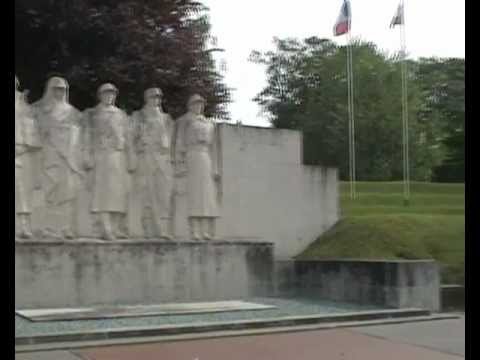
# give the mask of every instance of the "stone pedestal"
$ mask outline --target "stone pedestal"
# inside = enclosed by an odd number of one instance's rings
[[[365,305],[374,305],[392,308],[421,308],[436,312],[440,310],[440,276],[438,264],[431,260],[334,260],[290,261],[280,261],[275,263],[275,275],[276,293],[280,296],[302,296],[312,299],[322,299],[334,301],[355,303]]]
[[[113,305],[156,304],[168,302],[212,301],[240,299],[256,296],[264,296],[272,292],[273,261],[273,244],[240,240],[208,242],[124,241],[108,242],[92,240],[78,240],[70,242],[59,241],[25,242],[17,241],[15,251],[15,309],[71,307],[82,307],[98,305]]]

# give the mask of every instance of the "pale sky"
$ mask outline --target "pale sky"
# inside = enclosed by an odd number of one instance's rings
[[[233,122],[240,121],[245,125],[268,126],[268,122],[260,113],[260,109],[252,100],[266,85],[264,67],[247,62],[252,50],[264,51],[273,49],[273,37],[294,37],[302,39],[312,36],[333,39],[342,45],[345,41],[345,37],[332,37],[333,27],[341,8],[342,0],[203,0],[202,3],[209,7],[212,26],[212,34],[218,38],[218,46],[226,50],[218,57],[226,61],[227,68],[225,79],[227,85],[235,89],[232,103],[229,108]],[[405,0],[405,14],[407,50],[412,57],[465,57],[465,0]],[[399,32],[388,28],[400,0],[351,0],[352,14],[352,36],[376,43],[382,50],[397,51],[399,46]]]

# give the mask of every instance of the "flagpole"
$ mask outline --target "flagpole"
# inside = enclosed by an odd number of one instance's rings
[[[350,196],[353,201],[354,197],[353,172],[353,161],[352,163],[353,155],[353,150],[352,141],[353,137],[352,128],[351,123],[352,125],[351,97],[351,85],[350,87],[351,82],[350,61],[350,41],[348,33],[347,35],[347,43],[346,50],[347,60],[346,64],[347,76],[347,96],[348,118],[348,135],[349,157],[349,167],[350,189]]]
[[[350,54],[349,59],[350,85],[350,100],[351,126],[351,137],[352,159],[351,158],[352,166],[352,177],[353,199],[355,200],[357,196],[356,189],[356,147],[355,124],[355,115],[354,92],[354,82],[353,59],[353,44],[351,34],[349,30],[348,37],[348,43],[349,41],[348,49]]]
[[[352,46],[351,27],[349,23],[349,28],[347,34],[347,82],[348,96],[349,134],[349,158],[350,192],[351,199],[354,200],[357,198],[356,187],[356,162],[355,129],[355,118],[354,95],[354,87],[353,64],[353,55]]]
[[[349,0],[343,0],[341,11],[334,28],[334,36],[347,35],[346,53],[347,59],[346,64],[347,76],[348,124],[348,141],[349,153],[348,158],[349,166],[350,196],[353,201],[357,198],[356,187],[356,162],[355,139],[355,119],[354,96],[353,56],[351,32],[351,12]],[[336,28],[341,25],[341,28]]]
[[[401,0],[401,4],[403,9],[402,14],[403,17],[400,29],[401,51],[402,55],[401,63],[402,83],[402,112],[403,134],[403,150],[404,172],[404,205],[408,206],[410,199],[410,172],[409,149],[409,125],[408,102],[408,93],[407,60],[406,45],[405,22],[405,1]]]

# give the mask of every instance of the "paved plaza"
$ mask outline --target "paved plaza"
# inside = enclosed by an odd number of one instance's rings
[[[244,360],[248,359],[275,360],[316,360],[320,359],[333,360],[441,360],[463,359],[465,355],[465,317],[457,319],[414,323],[300,332],[277,334],[183,341],[179,342],[167,342],[138,345],[127,345],[74,350],[16,354],[16,360],[168,360]]]

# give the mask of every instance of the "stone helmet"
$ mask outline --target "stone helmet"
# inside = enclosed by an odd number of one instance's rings
[[[110,83],[108,83],[101,85],[98,89],[97,94],[99,95],[105,92],[114,92],[116,95],[119,92],[116,86]]]
[[[189,99],[187,105],[188,107],[192,106],[192,105],[197,103],[201,103],[204,105],[206,105],[206,99],[201,96],[197,94],[193,94]]]
[[[65,79],[61,77],[55,76],[50,78],[47,82],[44,94],[42,100],[44,103],[48,103],[52,100],[53,94],[53,90],[56,89],[60,89],[65,91],[65,96],[63,100],[67,103],[69,102],[69,85],[66,79]]]
[[[162,90],[159,88],[148,88],[144,93],[144,99],[146,100],[149,98],[156,97],[163,98],[164,95]]]
[[[60,77],[53,77],[48,81],[47,86],[49,88],[63,89],[67,90],[69,87],[68,82],[64,79]]]

